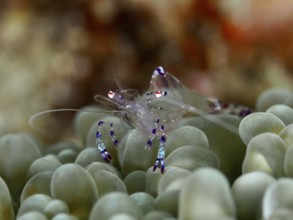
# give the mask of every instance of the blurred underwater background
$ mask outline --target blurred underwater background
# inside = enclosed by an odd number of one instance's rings
[[[288,0],[279,1],[275,0],[268,1],[260,0],[235,1],[223,0],[219,1],[205,0],[121,0],[65,0],[61,1],[37,0],[1,0],[0,8],[0,134],[29,130],[28,120],[31,115],[43,110],[61,108],[77,108],[94,103],[93,96],[97,94],[107,94],[108,90],[117,88],[115,78],[123,86],[144,91],[148,89],[148,84],[154,67],[161,65],[183,82],[188,87],[208,95],[217,97],[227,102],[234,102],[252,107],[261,92],[271,87],[279,87],[292,89],[293,55],[293,29],[289,28],[293,23],[293,2]],[[53,130],[58,133],[71,127],[73,113],[67,112],[42,116],[48,131]]]

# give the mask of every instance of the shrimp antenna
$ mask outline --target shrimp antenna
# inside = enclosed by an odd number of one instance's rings
[[[118,104],[114,101],[102,95],[95,95],[94,98],[95,101],[101,104],[106,107],[110,107],[111,108],[116,109],[118,108]]]
[[[98,113],[118,113],[122,112],[118,110],[104,111],[96,111],[92,110],[78,109],[65,108],[61,109],[55,109],[47,110],[36,113],[29,118],[29,126],[35,130],[46,136],[48,136],[48,132],[47,134],[44,130],[37,126],[35,124],[36,119],[44,115],[56,112],[63,112],[67,111],[76,112],[85,112],[97,114]]]
[[[120,91],[125,89],[124,85],[123,87],[122,85],[121,81],[122,82],[121,78],[119,78],[117,74],[115,72],[114,67],[115,69],[114,65],[114,63],[111,67],[111,70],[112,76],[117,87]]]

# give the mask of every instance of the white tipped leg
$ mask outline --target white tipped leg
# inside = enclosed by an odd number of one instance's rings
[[[157,157],[155,163],[153,167],[153,171],[154,171],[159,167],[161,171],[161,173],[164,173],[165,166],[164,161],[165,153],[166,141],[166,137],[163,135],[162,134],[160,141],[159,149],[158,150]]]
[[[104,122],[103,121],[99,121],[98,124],[99,128],[97,132],[96,133],[96,141],[97,147],[100,152],[103,159],[108,163],[112,161],[112,158],[108,151],[107,152],[106,146],[104,142],[101,137],[102,137],[101,132],[102,127],[104,124]],[[116,141],[118,145],[118,142],[115,136],[114,132],[111,127],[111,129],[110,133],[112,139],[114,143],[114,145]],[[112,134],[113,132],[113,135],[111,135]],[[114,137],[114,141],[113,139]]]

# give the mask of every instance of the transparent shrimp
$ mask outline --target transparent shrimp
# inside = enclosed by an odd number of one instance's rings
[[[155,138],[159,138],[160,142],[157,154],[157,157],[153,167],[154,172],[159,167],[163,173],[165,168],[164,159],[165,155],[166,141],[168,135],[177,125],[183,114],[189,112],[205,117],[210,114],[221,113],[228,109],[218,99],[209,97],[196,92],[193,92],[185,87],[176,77],[166,71],[161,67],[157,67],[154,71],[150,83],[150,88],[145,94],[139,95],[136,90],[130,90],[126,89],[108,93],[108,98],[98,95],[94,98],[98,101],[117,108],[120,112],[124,120],[136,128],[139,132],[147,137],[146,148],[151,148]],[[107,162],[110,157],[103,143],[100,134],[100,130],[97,133],[97,143],[103,157]],[[216,118],[207,118],[235,133],[235,127]],[[113,141],[119,142],[113,137],[113,131],[111,134]],[[240,117],[246,112],[242,111]],[[248,114],[250,112],[246,109],[245,110]]]
[[[169,73],[162,67],[157,67],[154,71],[151,78],[149,90],[142,95],[138,94],[137,90],[120,88],[114,92],[109,90],[108,97],[97,95],[94,98],[96,101],[113,109],[112,113],[118,115],[129,124],[137,129],[142,134],[147,137],[146,144],[146,148],[151,148],[156,137],[160,140],[156,159],[153,166],[154,171],[159,167],[162,173],[166,170],[164,161],[165,155],[166,141],[169,133],[174,130],[182,116],[186,113],[190,113],[199,115],[208,119],[224,127],[233,133],[237,133],[235,127],[222,121],[216,117],[210,117],[211,114],[227,112],[225,113],[231,113],[229,105],[224,105],[217,99],[194,92],[185,87],[176,77]],[[96,143],[102,157],[106,162],[110,162],[112,158],[108,151],[103,139],[101,131],[105,125],[110,127],[110,136],[113,142],[114,146],[119,147],[119,141],[116,137],[113,127],[113,123],[106,124],[104,121],[98,121],[98,130],[96,133]],[[245,116],[251,112],[249,108],[233,106],[233,112],[241,117]],[[35,117],[44,113],[39,113]]]

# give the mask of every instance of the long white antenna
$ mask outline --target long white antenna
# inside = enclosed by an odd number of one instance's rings
[[[118,113],[122,112],[118,110],[106,111],[102,111],[104,110],[98,111],[92,110],[78,109],[64,108],[62,109],[55,109],[42,111],[37,113],[33,115],[29,118],[29,126],[35,130],[40,132],[45,135],[49,135],[45,132],[41,130],[39,127],[34,124],[36,123],[34,123],[36,119],[43,115],[56,112],[63,112],[67,111],[76,112],[86,112],[95,114],[100,113]]]

